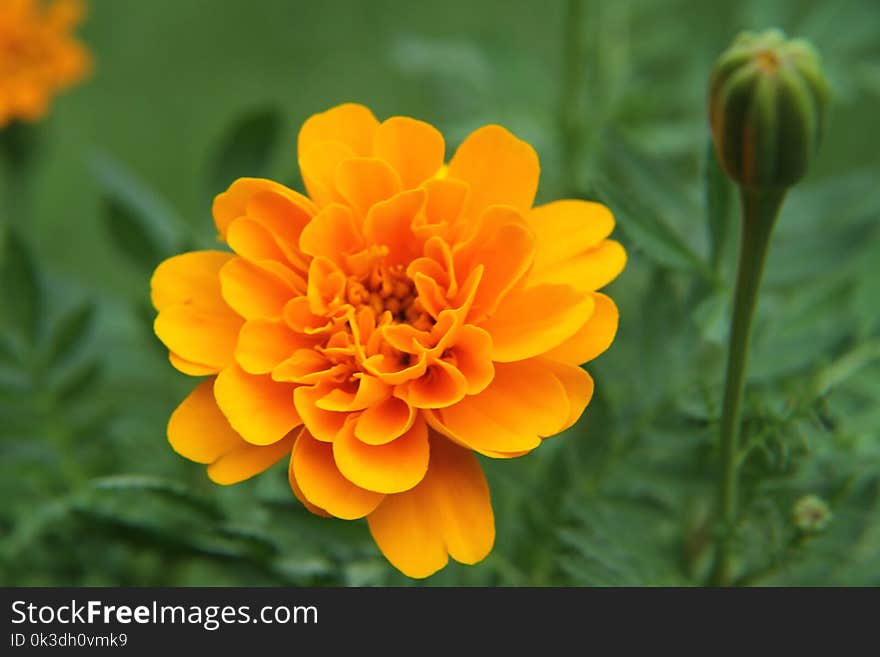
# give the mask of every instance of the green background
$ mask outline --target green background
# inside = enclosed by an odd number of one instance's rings
[[[772,585],[880,585],[880,208],[877,120],[880,96],[880,14],[874,2],[585,2],[578,26],[583,45],[566,97],[574,125],[562,130],[567,2],[530,1],[360,2],[94,0],[80,33],[95,57],[94,76],[57,99],[49,118],[28,132],[36,154],[27,166],[6,167],[4,222],[21,237],[7,239],[0,332],[0,583],[23,585],[405,585],[413,583],[386,565],[363,523],[314,518],[289,493],[284,465],[228,489],[210,484],[202,467],[175,456],[163,435],[168,416],[194,383],[173,370],[149,327],[148,276],[161,257],[214,243],[210,199],[237,175],[266,175],[299,187],[295,148],[297,128],[310,115],[344,101],[362,102],[381,118],[402,113],[434,123],[446,136],[448,155],[468,132],[488,122],[499,122],[534,145],[543,161],[539,201],[568,196],[602,199],[613,209],[630,264],[609,291],[621,308],[621,328],[612,349],[588,367],[597,382],[597,394],[578,425],[525,458],[484,463],[492,491],[498,533],[494,552],[476,568],[452,564],[426,583],[445,585],[687,585],[705,582],[711,556],[720,394],[737,233],[736,199],[708,156],[705,88],[712,63],[739,30],[775,27],[811,39],[822,54],[834,94],[825,141],[809,177],[790,194],[775,234],[757,320],[745,414],[743,516],[736,546],[737,583]],[[805,495],[819,495],[833,514],[822,531],[807,531],[793,519],[792,506]]]

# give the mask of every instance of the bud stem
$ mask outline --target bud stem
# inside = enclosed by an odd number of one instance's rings
[[[774,189],[741,187],[742,226],[739,261],[733,313],[729,338],[725,390],[721,421],[721,472],[719,494],[719,508],[722,532],[719,536],[711,583],[719,587],[731,584],[731,562],[733,542],[737,521],[737,488],[739,435],[742,399],[752,323],[771,234],[786,192],[785,188]]]

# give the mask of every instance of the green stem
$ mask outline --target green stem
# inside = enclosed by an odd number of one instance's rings
[[[734,534],[736,530],[738,509],[737,488],[739,438],[742,399],[752,323],[771,234],[785,194],[785,189],[771,190],[741,188],[742,222],[740,252],[733,313],[729,339],[725,389],[721,421],[721,472],[719,494],[720,529],[713,572],[711,576],[712,585],[727,586],[732,580],[731,564]]]
[[[578,161],[581,149],[582,133],[581,102],[585,55],[584,51],[582,17],[583,13],[583,0],[568,0],[565,18],[564,35],[564,53],[561,102],[560,107],[560,131],[562,143],[564,185],[567,195],[578,191]]]

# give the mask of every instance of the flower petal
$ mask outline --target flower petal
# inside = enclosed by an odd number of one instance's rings
[[[207,472],[210,479],[215,483],[223,485],[228,485],[241,482],[264,471],[279,461],[290,453],[293,446],[293,436],[288,436],[273,444],[265,446],[257,446],[243,442],[239,447],[226,453],[208,467]]]
[[[313,115],[303,123],[298,136],[298,152],[299,156],[324,142],[331,141],[341,142],[350,148],[355,155],[368,155],[372,153],[375,133],[380,123],[366,106],[350,103],[339,105],[324,112]]]
[[[343,427],[347,413],[323,410],[317,406],[317,401],[329,392],[329,386],[320,384],[315,386],[298,386],[294,392],[294,402],[297,410],[310,434],[316,439],[323,442],[332,442]]]
[[[530,145],[517,138],[501,126],[487,125],[471,133],[459,147],[449,165],[448,178],[462,180],[470,185],[470,191],[464,215],[477,216],[488,206],[497,204],[510,205],[522,211],[529,210],[536,194],[540,170],[538,156]]]
[[[592,360],[609,348],[617,332],[619,317],[618,309],[611,298],[601,293],[593,293],[594,309],[586,323],[573,335],[561,344],[547,352],[546,356],[555,360],[577,365]]]
[[[206,380],[199,384],[181,403],[171,415],[167,429],[168,439],[174,451],[188,459],[199,463],[210,464],[226,453],[245,444],[241,437],[233,430],[217,405],[213,391],[213,380]]]
[[[574,365],[558,362],[545,358],[536,360],[551,370],[556,378],[564,387],[569,403],[569,415],[564,424],[560,427],[559,431],[565,430],[574,424],[580,417],[591,400],[594,390],[594,383],[592,377],[583,369]]]
[[[302,252],[315,257],[325,257],[337,263],[340,259],[340,255],[362,248],[363,240],[349,208],[340,204],[331,204],[326,207],[314,217],[310,223],[304,228],[300,237],[300,248]]]
[[[406,398],[408,402],[417,408],[443,408],[455,404],[466,396],[468,388],[468,383],[464,375],[453,365],[442,360],[436,360],[429,364],[425,372],[421,377],[409,381],[406,385]]]
[[[212,210],[216,226],[221,236],[225,239],[229,224],[236,219],[248,214],[248,205],[254,197],[262,193],[276,194],[288,200],[288,202],[296,206],[309,215],[313,214],[316,210],[311,200],[279,183],[270,180],[254,178],[240,178],[233,182],[226,191],[216,196],[213,203]]]
[[[411,118],[398,116],[387,119],[378,128],[375,134],[373,154],[387,162],[399,173],[404,189],[412,189],[433,176],[444,163],[445,143],[441,134],[431,125]]]
[[[195,306],[187,305],[176,305],[165,308],[154,321],[154,332],[168,349],[184,360],[194,364],[218,369],[231,363],[242,319],[231,313],[220,314],[202,310]]]
[[[191,376],[203,376],[216,374],[223,368],[216,366],[208,366],[188,361],[182,358],[173,352],[169,352],[169,361],[178,371]]]
[[[494,378],[494,367],[492,361],[493,344],[490,334],[483,329],[470,325],[464,325],[459,331],[454,344],[449,350],[456,367],[463,375],[467,383],[467,395],[475,395],[485,389]]]
[[[365,216],[370,208],[376,203],[390,198],[402,190],[399,174],[391,166],[382,160],[373,158],[357,157],[343,160],[336,168],[334,180],[336,188],[349,204],[361,217]]]
[[[361,488],[352,483],[339,472],[334,460],[332,446],[327,443],[317,440],[304,430],[297,439],[292,452],[291,465],[295,479],[303,495],[309,502],[335,516],[344,519],[356,519],[369,515],[381,502],[386,495]]]
[[[488,486],[479,463],[472,454],[436,434],[431,437],[431,456],[428,471],[421,483],[409,491],[389,496],[367,517],[371,534],[385,557],[397,568],[409,577],[424,578],[443,568],[448,560],[447,553],[461,563],[473,564],[483,559],[491,551],[495,536],[494,518]]]
[[[297,350],[312,347],[315,343],[314,339],[292,330],[281,320],[253,319],[245,323],[240,331],[235,352],[235,359],[243,370],[251,374],[266,374],[293,355]]]
[[[429,453],[428,430],[423,420],[419,417],[410,429],[400,437],[388,443],[379,445],[369,445],[362,442],[356,437],[354,422],[348,422],[332,444],[333,453],[337,467],[348,480],[363,488],[381,493],[399,493],[410,489],[421,481],[428,467]]]
[[[538,247],[534,265],[536,270],[564,261],[596,246],[603,240],[609,236],[614,226],[614,219],[609,209],[602,204],[580,200],[561,200],[533,208],[526,216],[537,237]]]
[[[219,273],[223,298],[238,314],[247,319],[267,318],[275,319],[281,317],[285,304],[299,293],[292,281],[286,279],[276,271],[269,271],[266,267],[252,263],[242,258],[234,258],[225,264]]]
[[[590,292],[602,288],[616,278],[625,266],[627,258],[626,253],[621,244],[609,239],[601,242],[598,246],[572,258],[546,267],[539,271],[533,271],[528,280],[530,286],[545,284],[565,284],[571,286],[580,292]]]
[[[412,228],[413,222],[423,205],[425,198],[425,190],[417,189],[403,192],[372,206],[365,217],[364,234],[369,244],[389,247],[385,260],[388,265],[407,265],[420,254],[421,244],[415,240]]]
[[[154,307],[159,311],[171,306],[182,304],[217,313],[231,313],[230,309],[223,299],[220,292],[219,273],[222,267],[235,256],[229,252],[207,250],[186,253],[169,258],[158,265],[151,279],[151,300]]]
[[[354,431],[356,437],[362,442],[369,445],[380,445],[388,443],[402,435],[412,426],[416,416],[416,409],[405,401],[396,397],[390,397],[382,402],[364,410],[358,418]]]
[[[516,290],[505,298],[492,316],[482,323],[481,327],[491,335],[493,344],[492,359],[501,362],[518,361],[541,354],[559,345],[578,331],[585,323],[593,311],[594,302],[591,296],[583,294],[566,285],[541,285],[523,290]]]
[[[273,381],[269,376],[250,375],[235,364],[223,370],[218,376],[214,385],[214,392],[218,405],[233,427],[247,442],[257,445],[269,445],[281,439],[294,428],[302,424],[293,401],[293,391],[295,385]]]

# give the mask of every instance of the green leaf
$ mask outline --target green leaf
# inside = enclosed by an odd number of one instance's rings
[[[160,477],[135,474],[124,474],[99,478],[92,481],[92,487],[97,491],[127,492],[131,491],[138,494],[149,493],[157,494],[175,501],[180,502],[208,517],[216,520],[222,518],[222,514],[213,501],[193,494],[187,487],[177,482]],[[257,539],[249,535],[248,539],[256,541]],[[232,536],[235,532],[230,529],[228,533]]]
[[[247,113],[241,117],[229,128],[219,144],[211,169],[209,179],[210,190],[212,194],[220,193],[239,177],[264,177],[268,174],[272,157],[279,141],[279,136],[283,123],[280,112],[275,108],[261,108]]]
[[[35,342],[38,332],[44,304],[43,289],[37,265],[29,247],[16,230],[9,230],[5,244],[5,250],[0,268],[0,280],[4,311],[4,321],[20,332],[27,341]]]
[[[707,222],[710,244],[710,262],[713,268],[718,271],[730,233],[730,227],[733,222],[733,209],[734,187],[721,168],[716,157],[713,144],[710,139],[707,150],[705,168],[705,193]]]
[[[50,366],[58,367],[63,366],[80,352],[86,343],[93,325],[95,313],[95,307],[90,301],[74,308],[64,315],[54,328],[48,352]]]
[[[99,362],[94,360],[90,360],[74,369],[64,377],[55,390],[55,394],[58,401],[68,403],[79,399],[85,394],[91,391],[99,380],[102,372],[102,368]]]
[[[92,169],[102,191],[103,217],[107,230],[115,246],[136,266],[146,273],[150,273],[161,260],[176,252],[182,240],[179,227],[181,223],[173,211],[153,192],[121,164],[105,154],[98,154],[92,158]]]

